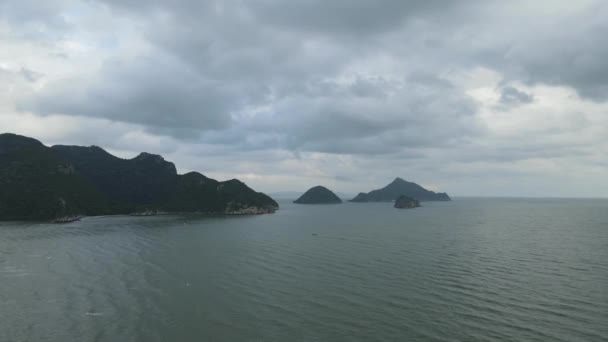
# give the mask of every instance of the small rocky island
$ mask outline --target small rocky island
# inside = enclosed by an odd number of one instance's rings
[[[407,196],[403,195],[396,199],[395,202],[394,207],[400,209],[407,209],[420,207],[420,202],[417,200]]]
[[[342,203],[342,200],[334,193],[330,190],[322,186],[315,186],[304,193],[301,197],[297,199],[294,203],[301,204],[337,204]]]

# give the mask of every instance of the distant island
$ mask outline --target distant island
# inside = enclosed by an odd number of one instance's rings
[[[114,156],[99,147],[61,146],[47,147],[37,140],[23,136],[8,133],[0,135],[0,220],[56,220],[60,222],[73,221],[85,216],[124,214],[152,215],[162,213],[199,213],[233,215],[273,213],[280,206],[267,195],[255,191],[237,179],[220,182],[196,172],[179,175],[173,163],[167,161],[158,155],[143,153],[132,159],[122,159]]]
[[[337,204],[342,203],[342,200],[335,194],[330,190],[322,186],[315,186],[304,193],[301,197],[294,201],[294,203],[301,204]]]
[[[394,207],[396,208],[403,209],[415,208],[420,207],[420,205],[419,201],[410,197],[403,195],[398,198],[395,201]]]
[[[403,195],[419,201],[451,201],[450,197],[445,193],[438,193],[430,191],[415,183],[406,181],[400,178],[397,178],[384,188],[372,191],[368,193],[360,193],[354,198],[349,201],[354,202],[388,202],[393,201]]]
[[[298,198],[302,195],[302,191],[278,191],[280,192],[276,192],[268,193],[268,195],[275,199],[292,200],[292,201],[297,198]],[[348,193],[336,191],[331,191],[337,196],[341,199],[348,198],[352,198],[356,195],[353,193]]]

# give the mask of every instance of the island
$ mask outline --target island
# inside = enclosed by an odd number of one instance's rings
[[[407,196],[403,195],[396,200],[395,201],[394,207],[400,209],[407,209],[420,207],[420,202],[417,200]]]
[[[237,179],[220,182],[196,172],[179,175],[174,164],[155,154],[142,153],[132,159],[122,159],[114,156],[97,146],[58,146],[47,147],[36,139],[5,133],[0,135],[0,220],[48,220],[58,222],[70,222],[86,216],[125,214],[142,215],[155,215],[169,213],[196,213],[230,215],[243,215],[272,213],[280,207],[273,199],[262,193],[255,191]]]
[[[301,197],[297,199],[294,203],[301,204],[337,204],[342,203],[342,200],[335,194],[330,190],[322,186],[315,186],[304,193]]]
[[[406,181],[399,177],[382,189],[374,190],[368,193],[360,193],[354,198],[349,201],[354,202],[391,202],[400,196],[404,195],[420,201],[451,201],[450,197],[445,193],[437,193],[426,189],[415,183]]]

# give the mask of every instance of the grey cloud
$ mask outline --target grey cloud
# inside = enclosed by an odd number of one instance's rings
[[[336,0],[331,2],[319,0],[297,0],[288,2],[274,1],[259,1],[257,6],[252,6],[252,10],[260,17],[272,23],[290,30],[301,29],[308,31],[361,36],[362,34],[379,33],[399,27],[408,17],[413,17],[440,9],[445,10],[457,3],[462,5],[467,1],[437,1],[433,0],[427,1],[382,0],[378,1],[353,0]]]
[[[589,150],[587,144],[581,143],[577,144],[570,141],[544,142],[525,141],[520,144],[516,144],[506,141],[495,141],[491,146],[481,146],[469,145],[467,149],[454,156],[455,160],[459,162],[477,162],[482,161],[487,163],[508,164],[523,160],[538,159],[548,160],[574,156],[580,157],[593,154]]]
[[[203,141],[210,143],[229,143],[244,149],[261,149],[278,148],[290,150],[347,154],[386,154],[410,148],[418,148],[424,146],[439,146],[454,143],[464,138],[479,135],[480,128],[475,117],[477,106],[468,96],[444,80],[432,80],[444,87],[429,86],[430,76],[424,83],[414,82],[409,78],[400,81],[358,77],[350,83],[321,82],[324,92],[306,91],[287,95],[274,102],[271,108],[251,118],[241,120],[226,132],[208,132],[203,135]],[[365,93],[351,90],[365,84]],[[302,89],[318,89],[318,86],[311,85]]]
[[[141,125],[151,134],[185,139],[209,156],[261,162],[270,151],[285,151],[305,159],[308,152],[347,154],[359,158],[388,157],[381,165],[407,165],[413,157],[424,171],[439,169],[451,162],[471,163],[479,160],[500,163],[536,158],[558,158],[584,152],[584,146],[572,147],[571,141],[535,145],[526,140],[495,142],[479,121],[477,104],[466,92],[464,85],[448,81],[450,74],[466,73],[478,67],[488,68],[504,78],[503,85],[524,83],[528,85],[546,84],[573,87],[583,96],[600,102],[608,98],[608,50],[603,42],[608,14],[605,5],[558,15],[520,15],[522,1],[505,2],[437,1],[287,1],[135,1],[101,0],[119,18],[135,21],[151,51],[143,51],[141,60],[119,56],[94,74],[48,85],[44,90],[21,102],[21,109],[44,115],[56,113],[102,118]],[[514,107],[534,101],[534,96],[511,86],[501,87],[500,105]],[[559,132],[540,132],[535,138],[562,139]],[[487,145],[469,142],[483,140]],[[361,173],[348,176],[361,179]],[[416,174],[424,179],[425,171]]]
[[[35,82],[44,77],[44,74],[35,71],[22,67],[19,72],[21,76],[30,82]]]
[[[4,95],[9,95],[15,91],[11,88],[15,88],[18,87],[22,88],[22,86],[29,87],[32,83],[36,81],[43,76],[42,74],[25,68],[23,68],[16,70],[4,67],[0,65],[0,89],[2,89]]]
[[[320,34],[314,30],[310,35],[297,30],[285,32],[265,24],[271,12],[256,13],[255,6],[281,8],[280,2],[224,3],[205,3],[180,1],[170,7],[165,3],[157,1],[148,5],[156,11],[162,9],[173,15],[156,20],[153,14],[146,28],[147,37],[157,48],[154,54],[139,61],[120,61],[106,64],[95,76],[87,75],[67,83],[52,85],[34,97],[22,101],[20,109],[42,114],[63,114],[98,117],[144,125],[151,133],[193,139],[204,130],[203,138],[212,143],[243,144],[246,149],[279,147],[287,149],[339,153],[379,153],[400,148],[404,144],[423,145],[443,143],[469,135],[476,130],[473,116],[477,109],[472,100],[453,85],[427,71],[413,72],[408,80],[396,81],[374,76],[357,76],[354,82],[339,82],[344,64],[373,53],[373,49],[362,49],[362,44],[342,43],[330,35]],[[371,12],[371,3],[359,1],[354,5],[355,16],[384,12],[400,12],[399,16],[412,15],[416,12],[432,8],[431,3],[386,1],[386,5]],[[340,10],[349,7],[345,2],[336,2],[329,8],[338,19]],[[298,6],[310,7],[306,2],[286,6],[285,11],[299,13]],[[134,3],[109,4],[130,9]],[[368,28],[370,33],[379,33],[374,28]]]
[[[36,40],[56,39],[63,35],[72,27],[65,17],[63,11],[70,6],[76,5],[76,1],[70,0],[47,0],[43,1],[29,0],[21,0],[17,1],[7,0],[0,0],[0,20],[10,24],[15,29],[11,31],[12,35],[27,39]]]
[[[537,83],[572,86],[582,95],[600,102],[608,96],[608,77],[606,63],[608,50],[602,40],[608,31],[605,19],[608,15],[608,5],[598,1],[587,10],[554,17],[519,16],[512,10],[524,2],[487,1],[482,4],[466,0],[454,1],[401,1],[393,0],[371,1],[275,1],[269,0],[247,1],[207,1],[181,0],[172,2],[157,0],[144,2],[137,1],[98,0],[111,8],[122,10],[125,16],[137,16],[144,24],[148,39],[166,52],[181,58],[207,77],[216,80],[257,83],[263,87],[291,87],[294,78],[332,77],[348,62],[380,51],[404,58],[404,62],[420,69],[433,68],[438,72],[460,67],[488,66],[502,73],[509,79]],[[13,6],[17,2],[4,1],[15,8],[11,11],[25,18],[60,17],[54,9],[65,1],[54,0],[35,12],[31,4]],[[358,39],[346,39],[344,33],[356,35]],[[510,12],[519,24],[513,27]]]
[[[288,30],[292,30],[353,35],[374,34],[389,30],[401,24],[405,19],[422,17],[427,16],[434,17],[452,12],[466,13],[476,2],[469,0],[379,0],[375,1],[361,0],[335,0],[330,2],[319,0],[296,0],[287,2],[279,0],[252,0],[244,2],[238,0],[216,1],[178,0],[169,2],[161,0],[155,0],[143,2],[131,0],[124,1],[118,0],[98,0],[114,7],[128,10],[137,13],[171,9],[171,14],[183,18],[196,18],[205,13],[214,13],[224,15],[230,12],[234,12],[243,17],[252,17],[258,22],[281,27]]]
[[[1,66],[0,67],[0,78],[5,79],[3,78],[8,78],[8,77],[13,75],[13,73],[9,70],[8,69]]]
[[[576,34],[568,33],[566,37],[554,38],[569,42],[562,46],[553,42],[539,42],[540,47],[550,43],[543,55],[532,53],[526,56],[526,52],[520,50],[513,53],[508,59],[516,58],[524,69],[524,74],[515,74],[515,76],[529,83],[543,83],[551,85],[564,85],[574,87],[581,96],[597,101],[604,101],[608,99],[608,47],[605,43],[605,38],[608,34],[608,24],[601,25],[591,25],[579,30]],[[603,17],[604,21],[608,15],[608,9]],[[511,67],[516,68],[516,64]]]
[[[385,98],[387,94],[386,93],[383,88],[383,85],[390,86],[390,82],[382,78],[367,79],[359,77],[350,85],[350,89],[355,96],[362,97],[370,97]]]
[[[227,0],[223,1],[169,0],[0,0],[0,39],[7,44],[0,61],[0,126],[61,143],[97,144],[129,157],[143,150],[163,154],[183,170],[198,170],[220,179],[239,177],[255,188],[266,191],[308,188],[311,184],[326,183],[338,191],[358,191],[375,188],[399,175],[453,194],[580,194],[581,185],[590,184],[588,194],[605,194],[606,126],[608,52],[606,43],[608,7],[605,1],[483,1],[339,0],[331,1]],[[24,113],[2,114],[13,110],[14,98],[32,93],[18,102]],[[552,86],[573,88],[582,98],[546,95],[571,93]],[[23,66],[46,75],[42,80],[28,70],[18,71],[22,57],[28,56]],[[499,90],[500,104],[489,103],[492,89]],[[84,72],[62,80],[66,69]],[[113,56],[104,66],[94,69],[102,57]],[[508,114],[491,112],[509,108]],[[532,100],[539,104],[524,106]]]
[[[604,1],[594,1],[556,6],[563,8],[554,15],[546,13],[548,7],[539,3],[529,7],[530,12],[523,11],[526,1],[495,2],[489,1],[474,7],[465,7],[471,11],[450,11],[453,21],[443,21],[437,26],[434,21],[423,20],[417,21],[380,38],[382,49],[389,50],[415,66],[435,67],[436,72],[448,72],[464,68],[471,69],[482,66],[498,72],[505,78],[505,82],[518,81],[532,86],[537,85],[564,86],[574,88],[580,96],[598,102],[608,100],[608,46],[603,42],[608,34],[608,4]]]
[[[334,77],[350,62],[378,54],[386,48],[377,42],[379,37],[394,31],[401,31],[410,29],[402,25],[404,21],[425,21],[433,32],[438,23],[451,22],[453,17],[469,16],[476,8],[471,0],[435,1],[409,0],[405,1],[397,0],[368,1],[364,0],[308,1],[297,0],[288,2],[273,0],[231,1],[210,1],[182,0],[171,2],[156,0],[143,3],[135,1],[99,0],[129,16],[142,18],[148,40],[167,53],[175,55],[210,78],[227,81],[253,82],[281,90],[286,87],[292,87],[294,78],[304,82],[311,80]],[[414,47],[412,40],[418,39],[419,32],[412,32],[412,36],[405,41],[393,40],[387,52],[394,53],[394,46]],[[425,68],[424,62],[414,68]]]
[[[574,87],[580,96],[596,101],[608,101],[608,47],[605,43],[605,38],[608,34],[608,4],[604,1],[596,1],[583,10],[574,10],[562,16],[548,17],[535,20],[523,20],[520,26],[509,34],[490,44],[490,51],[499,52],[484,60],[484,63],[503,72],[507,80],[517,80],[532,84],[542,84]],[[497,25],[506,24],[498,21]]]
[[[259,89],[248,89],[237,84],[227,83],[222,84],[206,79],[182,65],[170,59],[154,58],[143,58],[127,62],[119,61],[107,62],[95,78],[78,78],[47,86],[41,94],[21,101],[19,108],[45,115],[56,114],[63,114],[104,118],[116,121],[135,123],[149,127],[152,131],[168,133],[174,131],[180,135],[196,135],[198,131],[227,128],[231,121],[230,112],[242,106],[248,94],[259,97]]]
[[[518,89],[512,86],[506,86],[501,88],[501,95],[499,101],[500,104],[506,106],[510,106],[508,107],[531,103],[534,101],[534,96]]]

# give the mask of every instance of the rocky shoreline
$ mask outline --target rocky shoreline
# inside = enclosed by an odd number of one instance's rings
[[[250,207],[248,208],[244,208],[236,210],[229,211],[225,211],[224,214],[227,215],[256,215],[271,214],[273,213],[278,209],[274,208],[266,208],[254,207]]]
[[[278,207],[243,207],[243,208],[227,210],[220,212],[174,212],[151,210],[147,210],[140,212],[134,212],[126,216],[144,217],[155,216],[182,215],[198,215],[221,216],[240,216],[272,214],[278,210]],[[81,215],[77,215],[73,216],[67,216],[55,218],[50,222],[61,224],[76,222],[90,216]],[[91,216],[89,217],[102,217],[125,216],[118,214],[116,215]]]
[[[248,206],[242,207],[234,206],[230,206],[225,210],[220,212],[212,211],[181,212],[160,211],[156,210],[148,210],[140,212],[131,213],[129,216],[151,216],[174,215],[190,215],[188,214],[198,215],[254,215],[271,214],[278,210],[278,207],[266,207]]]

